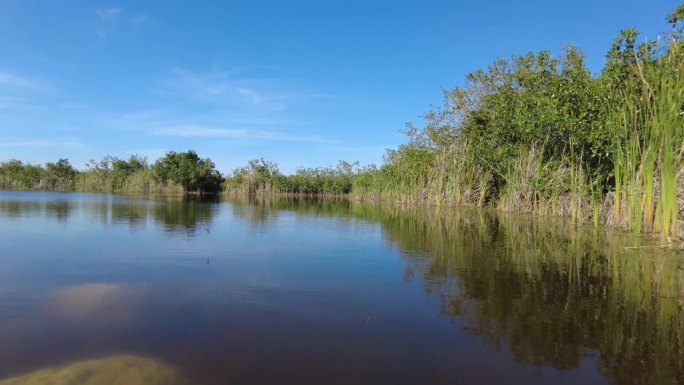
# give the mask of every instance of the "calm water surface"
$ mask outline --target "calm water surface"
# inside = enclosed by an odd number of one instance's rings
[[[122,371],[133,370],[149,384],[670,384],[684,383],[684,329],[682,321],[682,265],[679,257],[652,252],[628,253],[613,236],[569,229],[562,223],[540,223],[532,219],[503,217],[488,212],[407,210],[392,206],[370,207],[343,201],[268,201],[255,203],[211,200],[153,199],[118,196],[32,192],[0,192],[0,384],[33,384],[41,376],[74,371],[75,383],[104,383]]]

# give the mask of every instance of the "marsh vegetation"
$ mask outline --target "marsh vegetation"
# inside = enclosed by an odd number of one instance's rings
[[[637,238],[642,232],[659,233],[664,243],[674,240],[684,229],[679,220],[684,210],[684,47],[682,42],[684,3],[667,16],[669,31],[654,40],[639,42],[639,33],[633,29],[624,29],[607,51],[605,67],[596,75],[588,71],[581,49],[568,45],[558,57],[547,51],[533,52],[495,61],[488,68],[468,73],[463,86],[444,91],[444,103],[422,116],[424,125],[407,125],[407,143],[388,150],[380,167],[342,161],[335,167],[302,168],[290,175],[283,174],[276,163],[261,158],[253,159],[224,178],[209,159],[200,158],[194,151],[170,152],[150,166],[142,157],[132,156],[127,160],[108,157],[99,162],[91,161],[83,171],[75,170],[66,159],[40,166],[10,160],[0,165],[0,188],[156,193],[221,192],[257,195],[277,193],[308,195],[350,195],[357,199],[448,206],[494,207],[500,210],[569,217],[574,224],[606,224],[629,228]]]

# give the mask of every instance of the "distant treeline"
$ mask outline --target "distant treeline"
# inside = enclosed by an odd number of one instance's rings
[[[202,159],[193,150],[185,152],[169,152],[150,166],[146,158],[135,155],[126,160],[108,156],[98,162],[91,160],[84,170],[76,170],[67,159],[61,159],[54,163],[48,163],[44,166],[25,163],[18,160],[10,160],[0,164],[0,189],[41,190],[107,192],[184,194],[190,192],[207,193],[221,192],[223,179],[211,159]]]
[[[150,166],[138,156],[125,161],[109,157],[81,172],[72,169],[66,160],[40,167],[10,160],[0,167],[0,188],[81,189],[95,191],[193,191],[210,192],[318,194],[351,194],[360,199],[429,204],[489,206],[504,210],[571,217],[576,223],[591,222],[630,227],[634,233],[659,231],[667,241],[678,234],[680,207],[684,208],[684,49],[682,42],[684,3],[666,17],[672,29],[657,39],[637,44],[638,32],[633,29],[623,30],[607,52],[605,68],[595,76],[586,67],[583,52],[569,45],[559,58],[546,51],[497,60],[486,69],[467,74],[464,86],[444,91],[444,104],[423,115],[424,126],[407,125],[408,143],[387,151],[382,166],[359,167],[358,163],[340,162],[337,167],[299,169],[294,175],[283,175],[275,164],[263,159],[254,159],[225,179],[216,171],[211,160],[199,158],[195,152],[170,153]]]
[[[300,168],[292,175],[285,175],[280,172],[277,164],[261,158],[248,161],[247,166],[236,169],[230,177],[226,178],[225,191],[252,194],[283,193],[313,195],[339,195],[351,193],[355,179],[362,173],[367,172],[371,168],[361,168],[357,162],[351,163],[341,160],[336,167]]]

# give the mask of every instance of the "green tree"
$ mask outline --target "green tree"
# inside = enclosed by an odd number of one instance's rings
[[[18,160],[12,159],[0,164],[0,187],[12,189],[34,189],[40,186],[41,179],[45,171],[41,166],[24,163]]]
[[[54,163],[46,163],[46,176],[48,189],[59,190],[73,190],[75,182],[75,178],[77,174],[77,170],[72,166],[66,158],[62,158]]]
[[[135,173],[148,169],[147,158],[135,155],[132,155],[128,161],[122,159],[114,158],[111,163],[111,184],[113,189],[121,188],[125,184],[129,177]]]
[[[181,185],[185,192],[195,191],[204,192],[217,192],[221,190],[222,182],[222,176],[215,168],[214,163],[209,158],[201,159],[195,151],[190,150],[186,152],[177,152],[171,151],[166,153],[164,157],[156,161],[153,167],[153,171],[156,179],[161,182],[172,182]]]

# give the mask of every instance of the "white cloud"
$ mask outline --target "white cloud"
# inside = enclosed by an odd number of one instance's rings
[[[324,138],[320,136],[305,136],[273,131],[230,128],[225,128],[207,127],[195,125],[182,125],[162,128],[151,131],[151,135],[176,137],[185,138],[238,138],[255,139],[279,141],[291,141],[321,143],[339,143],[338,141],[330,140]]]
[[[166,79],[159,82],[160,86],[157,93],[163,96],[171,96],[182,97],[223,106],[248,107],[265,111],[277,111],[285,108],[284,102],[289,98],[283,94],[275,91],[272,82],[262,79],[254,79],[240,78],[233,72],[222,70],[214,70],[206,72],[195,72],[180,68],[174,68]]]
[[[25,90],[40,91],[44,91],[47,87],[45,84],[25,77],[7,72],[0,72],[0,90],[4,89]]]
[[[36,99],[47,96],[54,88],[47,82],[34,78],[30,78],[14,73],[4,71],[0,71],[0,111],[12,111],[29,109],[37,107]]]
[[[118,21],[124,11],[120,8],[108,8],[110,9],[100,10],[96,10],[97,15],[104,21],[107,22],[114,22]]]
[[[15,110],[27,108],[31,106],[30,102],[25,98],[14,96],[4,95],[0,95],[0,110]]]
[[[173,111],[160,109],[149,109],[125,114],[105,115],[100,117],[100,125],[109,129],[122,130],[160,137],[217,139],[221,138],[248,139],[271,141],[288,141],[337,144],[342,142],[317,135],[308,135],[296,133],[292,125],[302,125],[306,123],[274,118],[238,118],[227,116],[209,118],[203,117],[179,115]]]
[[[1,142],[0,143],[0,148],[9,148],[32,147],[53,147],[57,146],[62,147],[84,147],[83,143],[76,141],[60,141],[38,140],[25,140],[27,141]]]
[[[241,88],[238,88],[238,92],[242,95],[245,96],[251,100],[255,103],[259,103],[263,100],[262,99],[261,95],[255,91],[251,89],[243,87],[239,87]]]
[[[96,36],[100,39],[104,39],[118,31],[127,29],[139,29],[150,21],[151,17],[149,15],[142,13],[132,14],[121,8],[114,7],[112,8],[96,10],[95,12],[101,20],[101,25],[94,31]]]
[[[140,27],[146,24],[150,21],[150,17],[148,15],[144,14],[139,14],[135,16],[134,16],[129,19],[130,23],[137,27]]]

